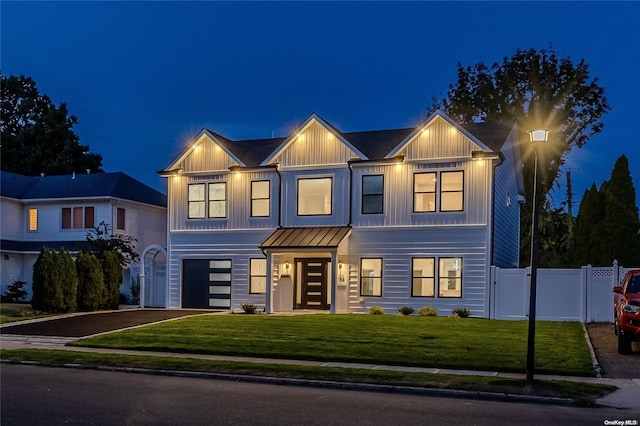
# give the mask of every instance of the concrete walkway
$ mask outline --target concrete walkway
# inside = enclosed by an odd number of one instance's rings
[[[65,344],[77,339],[72,337],[38,336],[11,335],[3,333],[0,337],[0,346],[1,350],[20,349],[48,349],[87,352],[182,358],[200,359],[218,361],[231,361],[273,364],[298,365],[321,367],[332,367],[429,373],[436,374],[469,375],[522,379],[526,377],[522,374],[445,369],[379,365],[355,363],[310,361],[211,355],[170,353],[164,352],[139,351],[65,346]],[[596,401],[598,405],[624,409],[640,409],[640,378],[634,379],[618,379],[563,376],[536,375],[535,378],[541,380],[556,380],[613,385],[619,388],[618,390]]]

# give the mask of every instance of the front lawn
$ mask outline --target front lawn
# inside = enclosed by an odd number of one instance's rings
[[[523,373],[525,368],[527,344],[527,321],[503,321],[473,318],[462,318],[351,314],[339,315],[319,315],[292,316],[262,315],[213,315],[198,316],[81,340],[75,344],[80,346],[229,355],[350,362]],[[536,329],[536,373],[566,375],[595,376],[582,328],[579,323],[555,322],[538,322]]]
[[[0,306],[0,324],[26,320],[30,319],[39,318],[47,315],[34,310],[29,303],[2,303]]]

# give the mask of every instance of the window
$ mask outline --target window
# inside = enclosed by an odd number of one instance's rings
[[[251,217],[268,217],[270,214],[270,181],[266,180],[267,181],[251,181]]]
[[[416,173],[414,176],[414,212],[432,212],[439,211],[444,212],[463,211],[464,201],[464,175],[463,171],[450,171],[445,172],[441,172],[438,180],[438,173],[433,172],[425,173]],[[439,193],[438,207],[436,204],[436,193]]]
[[[117,217],[116,224],[117,229],[122,230],[126,229],[125,228],[125,209],[123,208],[117,208]]]
[[[362,296],[382,296],[382,258],[361,258],[360,277],[360,292]]]
[[[439,258],[439,297],[454,297],[458,298],[462,297],[462,258]]]
[[[38,227],[38,213],[37,208],[30,208],[28,212],[29,214],[29,231],[37,231]]]
[[[205,184],[189,184],[188,187],[188,218],[205,218]]]
[[[266,268],[266,259],[250,259],[250,287],[249,292],[253,294],[253,293],[264,294],[266,293],[266,281],[267,277]]]
[[[94,207],[74,207],[72,208],[62,208],[62,229],[86,229],[95,227],[95,220]]]
[[[440,208],[441,211],[463,211],[463,171],[456,171],[454,172],[441,172],[441,179]]]
[[[209,218],[222,218],[226,217],[226,183],[222,182],[223,183],[209,183]]]
[[[414,175],[414,212],[432,212],[436,211],[436,204],[435,206],[436,199],[437,173],[418,173]]]
[[[298,179],[298,215],[332,215],[332,178],[310,178],[308,179]]]
[[[210,183],[208,187],[208,193],[206,192],[207,184],[203,183],[199,184],[188,184],[188,218],[190,219],[210,217],[211,218],[222,218],[226,217],[226,182],[220,182],[218,183]],[[208,216],[206,212],[208,206]],[[208,196],[208,205],[207,202],[207,194]]]
[[[384,184],[383,175],[369,175],[362,177],[362,214],[379,214],[383,213],[383,190]]]
[[[434,297],[435,291],[435,258],[412,258],[412,297]]]

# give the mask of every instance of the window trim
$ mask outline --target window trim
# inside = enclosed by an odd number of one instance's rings
[[[413,185],[412,189],[413,199],[413,213],[419,214],[432,213],[448,213],[465,212],[465,169],[458,169],[456,170],[424,171],[418,171],[413,173]],[[462,189],[454,191],[442,191],[442,175],[448,173],[462,173]],[[416,192],[416,176],[420,174],[434,174],[436,178],[435,192]],[[442,193],[462,193],[462,206],[460,210],[442,210]],[[416,210],[416,194],[431,194],[434,193],[434,199],[435,205],[434,210]]]
[[[364,215],[380,214],[384,214],[384,174],[363,174],[361,181],[361,214]],[[379,193],[365,193],[365,178],[372,178],[374,177],[379,177],[382,179],[381,192]],[[365,197],[380,197],[380,211],[370,212],[364,212],[365,201]]]
[[[411,297],[420,298],[436,298],[437,293],[436,289],[438,281],[437,280],[437,273],[438,259],[434,256],[429,257],[412,257],[411,260]],[[415,278],[433,278],[433,295],[429,296],[421,295],[416,295],[414,292],[414,287],[413,282]],[[419,276],[414,275],[414,261],[417,259],[429,259],[433,261],[433,276],[430,277],[425,275]]]
[[[296,201],[297,203],[297,216],[329,216],[333,215],[333,176],[319,176],[317,177],[297,177],[296,181],[297,185]],[[320,213],[304,214],[300,213],[300,182],[310,180],[326,180],[327,178],[330,182],[329,194],[330,204],[330,213]]]
[[[361,257],[359,267],[359,292],[361,297],[383,297],[383,278],[384,262],[383,257]],[[380,260],[380,276],[363,277],[362,273],[363,271],[363,260]],[[363,294],[363,278],[380,278],[380,289],[379,294],[375,294],[371,295]]]
[[[227,181],[217,181],[215,182],[209,182],[207,186],[207,191],[205,195],[207,199],[206,202],[207,213],[206,215],[208,219],[226,219],[228,215],[227,208],[227,203],[228,199],[227,194]],[[211,199],[211,185],[223,185],[224,191],[224,199]],[[222,202],[224,206],[224,211],[223,216],[212,216],[211,202]]]
[[[431,171],[425,172],[422,171],[413,173],[413,184],[412,188],[413,200],[413,213],[434,213],[438,211],[438,195],[439,179],[438,172]],[[430,174],[435,176],[436,181],[434,191],[424,191],[416,192],[416,176],[422,174]],[[416,210],[416,194],[434,194],[434,210]]]
[[[117,207],[116,214],[116,229],[119,230],[125,230],[126,228],[126,211],[125,209],[121,207]]]
[[[250,258],[249,261],[249,294],[266,294],[266,292],[267,276],[268,276],[266,268],[267,267],[266,262],[267,258],[261,258],[257,257],[259,258]],[[254,260],[260,260],[265,262],[265,272],[264,270],[265,275],[263,275],[253,274],[252,267],[252,261]],[[252,279],[253,277],[257,277],[264,278],[265,280],[265,290],[263,291],[253,291],[252,283]]]
[[[187,186],[187,219],[205,219],[207,216],[207,184],[202,182],[198,183],[189,183]],[[201,186],[205,187],[204,188],[203,193],[203,199],[191,200],[191,194],[190,187]],[[191,216],[191,207],[192,203],[203,203],[204,207],[202,216]]]
[[[65,231],[69,230],[70,231],[76,230],[91,229],[95,227],[95,206],[74,206],[72,207],[61,207],[61,218],[60,229]],[[68,212],[68,226],[65,226],[65,211]],[[87,219],[91,217],[92,223],[89,224]],[[75,226],[78,222],[79,226]]]
[[[251,200],[250,213],[250,217],[255,218],[267,218],[271,216],[271,180],[267,179],[260,180],[252,180],[251,183],[250,193]],[[265,215],[258,215],[254,214],[254,200],[268,200],[268,213]],[[253,188],[254,183],[259,183],[262,182],[268,182],[268,192],[267,197],[254,197],[254,186]]]

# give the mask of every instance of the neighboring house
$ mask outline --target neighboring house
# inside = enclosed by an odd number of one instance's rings
[[[337,312],[366,312],[376,304],[391,312],[406,304],[418,308],[429,305],[448,315],[455,307],[466,307],[476,316],[488,316],[491,297],[490,266],[518,267],[520,203],[524,193],[517,129],[496,124],[459,125],[439,111],[415,128],[344,133],[314,114],[286,138],[232,141],[205,128],[160,174],[168,177],[169,220],[167,308],[239,309],[242,303],[253,303],[269,312],[315,309]]]
[[[166,246],[166,196],[124,173],[103,173],[32,177],[1,171],[0,176],[0,211],[1,215],[0,244],[1,280],[2,292],[15,280],[26,281],[30,291],[33,265],[44,246],[54,250],[64,249],[74,254],[87,246],[87,232],[105,222],[113,233],[127,234],[137,239],[136,250],[141,255],[146,246],[155,245]]]

